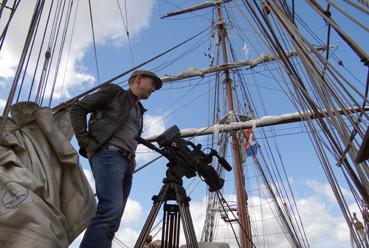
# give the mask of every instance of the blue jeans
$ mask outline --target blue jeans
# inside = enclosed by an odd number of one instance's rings
[[[89,159],[90,164],[95,180],[96,192],[98,199],[96,215],[91,221],[86,231],[83,239],[79,248],[110,248],[112,244],[112,240],[115,233],[119,228],[120,223],[131,188],[132,182],[132,173],[130,161],[124,157],[123,157],[118,148],[109,145],[105,145]]]

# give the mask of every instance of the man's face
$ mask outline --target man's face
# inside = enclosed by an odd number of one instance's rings
[[[151,94],[151,93],[155,91],[155,86],[156,86],[155,82],[152,78],[148,77],[140,76],[139,80],[138,81],[138,88],[137,86],[138,92],[138,97],[141,99],[148,99]]]

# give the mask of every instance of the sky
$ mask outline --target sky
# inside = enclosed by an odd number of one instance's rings
[[[52,106],[69,99],[117,75],[170,48],[210,26],[212,12],[207,10],[166,19],[159,18],[168,12],[194,4],[198,1],[173,1],[133,0],[119,1],[122,8],[123,20],[116,1],[111,0],[107,1],[99,0],[92,1],[92,8],[99,74],[96,69],[89,15],[88,0],[73,1],[70,28],[67,33],[63,54],[68,54],[61,57]],[[297,124],[278,127],[275,131],[273,144],[282,157],[304,226],[311,247],[349,247],[350,239],[345,220],[342,216],[306,133],[302,132],[302,126]],[[149,110],[145,116],[144,137],[158,134],[175,124],[180,128],[206,127],[209,122],[208,114],[211,108],[209,90],[214,88],[213,79],[206,77],[167,84],[143,103]],[[166,159],[160,159],[135,175],[132,189],[117,237],[130,247],[133,246],[152,204],[151,196],[159,192],[165,172]],[[0,52],[0,112],[4,108],[13,77],[14,77],[35,1],[22,1]],[[207,32],[198,37],[194,42],[185,45],[178,51],[171,53],[143,67],[156,72],[160,76],[179,73],[192,68],[204,68],[209,65],[208,54],[216,49],[216,44],[210,47],[211,33]],[[257,72],[257,77],[247,82],[255,104],[260,110],[260,116],[282,114],[288,112],[296,112],[276,83],[271,82],[271,78],[268,72],[256,68],[249,70],[248,78],[252,79],[251,74]],[[198,179],[185,179],[185,185],[191,189],[191,211],[198,239],[205,218],[206,198],[206,186]],[[240,59],[255,59],[261,52],[255,48],[257,41],[250,36],[247,40],[237,41],[235,47],[241,55]],[[313,30],[319,33],[326,27],[312,10],[303,11],[309,7],[299,2],[296,12],[304,19],[309,20]],[[369,47],[362,41],[368,40],[368,34],[348,22],[341,21],[351,35],[364,46],[367,52]],[[356,57],[352,56],[343,61],[361,81],[365,80],[365,71]],[[20,94],[20,100],[27,100],[28,92],[37,56],[32,56],[26,76],[24,88]],[[140,146],[137,153],[138,166],[142,165],[159,155]],[[331,43],[339,46],[334,50],[338,56],[345,56],[348,50],[341,38],[333,34]],[[81,164],[89,181],[94,189],[94,181],[87,161],[81,157]],[[231,236],[230,230],[221,225],[217,231],[226,239]],[[267,199],[254,196],[248,200],[253,203],[267,204]],[[273,242],[273,247],[286,247],[277,234]],[[51,88],[50,83],[47,87],[43,104],[47,106]],[[229,38],[236,38],[237,26],[230,26]],[[128,75],[115,82],[126,88]],[[274,221],[269,226],[271,234],[276,229],[278,224]],[[80,235],[69,247],[77,247],[82,237]],[[231,5],[228,10],[237,12],[237,5]],[[40,46],[41,40],[39,36],[35,43],[36,48]],[[252,34],[253,30],[242,27],[248,33]],[[207,139],[203,137],[194,139],[199,142]],[[0,22],[0,30],[4,29],[4,22]],[[128,26],[129,41],[124,26]],[[78,151],[78,146],[73,138],[72,142]],[[230,194],[227,199],[231,200],[235,197]],[[46,23],[45,15],[40,22]],[[265,215],[270,214],[269,210],[265,210]],[[253,188],[250,182],[246,187]],[[339,21],[344,18],[338,14]],[[57,70],[53,67],[51,75]],[[178,56],[182,61],[177,64]],[[41,75],[38,70],[36,79]],[[368,17],[362,21],[368,23]],[[35,97],[33,90],[31,100]],[[278,66],[269,65],[272,69]],[[54,79],[50,75],[49,82]],[[231,177],[225,174],[226,179]],[[115,242],[113,247],[118,247]]]

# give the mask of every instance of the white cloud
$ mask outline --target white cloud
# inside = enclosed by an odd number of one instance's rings
[[[191,202],[190,203],[190,210],[193,221],[195,232],[198,239],[198,241],[201,237],[201,234],[205,220],[206,214],[206,198],[203,199],[203,200],[196,202],[197,201]]]
[[[156,116],[148,114],[145,114],[144,123],[144,130],[143,134],[144,136],[148,136],[157,135],[165,131],[165,123],[164,118],[161,114],[161,116]]]
[[[6,43],[1,51],[0,56],[0,66],[2,69],[0,73],[0,77],[2,77],[7,80],[12,78],[14,76],[15,72],[16,66],[18,62],[16,58],[13,53],[9,50],[7,50],[8,48]]]
[[[332,190],[331,186],[327,183],[324,184],[318,181],[314,180],[307,180],[305,183],[308,187],[312,189],[317,195],[329,200],[330,203],[332,203],[336,204],[337,201]],[[342,193],[347,197],[350,197],[351,195],[346,189],[342,188],[341,189]]]
[[[165,122],[163,116],[156,116],[148,114],[145,114],[144,119],[144,130],[142,136],[145,137],[151,136],[153,135],[157,135],[161,133],[165,130]],[[137,148],[136,155],[136,159],[139,164],[145,163],[161,155],[157,153],[142,145],[139,145]]]
[[[116,244],[120,241],[124,242],[129,247],[133,247],[136,241],[140,231],[134,229],[131,225],[137,224],[138,221],[142,221],[143,216],[142,207],[140,203],[132,199],[128,198],[127,203],[122,220],[120,225],[120,229],[118,231],[115,236],[119,240],[113,240],[112,248],[118,247],[122,247]],[[84,233],[83,231],[74,241],[70,246],[70,248],[77,248],[82,240]]]
[[[139,220],[141,220],[143,213],[143,209],[141,205],[138,201],[133,200],[129,198],[128,198],[126,206],[122,220],[122,225],[126,226],[127,224],[136,222]]]
[[[0,81],[0,88],[5,89],[6,89],[8,83],[5,81]],[[0,63],[1,63],[1,62],[0,61]]]
[[[122,219],[124,225],[130,224],[135,222],[141,219],[143,213],[143,209],[140,203],[128,197],[124,213],[124,217]],[[93,177],[91,172],[89,170],[83,169],[85,175],[94,193],[95,193],[95,181]]]
[[[297,203],[308,239],[311,247],[328,248],[348,247],[350,245],[349,232],[344,218],[340,216],[335,216],[329,212],[328,204],[314,196],[310,196],[305,198],[297,199]],[[257,207],[249,208],[250,214],[252,215],[253,229],[253,235],[256,236],[265,233],[269,233],[268,240],[264,243],[263,239],[254,237],[254,242],[256,246],[290,247],[284,236],[276,219],[272,218],[275,214],[269,209],[271,199],[263,199],[256,197],[250,197],[249,202],[255,206],[258,203],[262,208],[263,215],[256,211]],[[136,227],[137,225],[141,228],[147,216],[143,215],[142,206],[136,201],[129,199],[120,229],[116,235],[118,239],[124,242],[129,247],[133,247],[141,230]],[[190,201],[190,209],[197,238],[200,240],[205,217],[206,202],[204,197],[201,201]],[[233,233],[229,224],[227,224],[220,219],[216,223],[217,227],[215,235],[217,242],[228,242],[232,248],[238,247],[236,240],[233,237]],[[231,205],[235,199],[235,195],[224,195]],[[182,231],[181,236],[181,244],[185,244],[185,239]],[[238,234],[237,224],[233,223],[236,233]],[[161,218],[161,209],[157,218]],[[154,239],[160,239],[161,233]],[[230,213],[229,218],[234,218]],[[80,242],[80,238],[75,242],[76,243]],[[119,247],[118,245],[114,244],[113,247]],[[74,248],[78,246],[70,246]]]
[[[126,208],[120,225],[120,229],[118,231],[115,236],[116,237],[113,241],[113,243],[112,248],[117,248],[122,246],[119,246],[119,242],[122,242],[129,247],[133,247],[136,242],[136,241],[141,230],[136,230],[132,227],[139,222],[143,222],[143,209],[139,202],[136,201],[129,198],[127,202]]]
[[[119,248],[123,247],[118,244],[121,242],[123,242],[126,246],[130,247],[134,247],[140,232],[131,228],[125,227],[121,228],[120,228],[115,237],[116,237],[113,241],[112,248]]]
[[[69,248],[78,248],[83,238],[85,231],[83,231],[69,246]]]
[[[331,188],[329,184],[323,184],[318,181],[314,180],[308,180],[307,182],[306,180],[306,185],[312,189],[313,191],[319,195],[322,195],[328,199],[329,199],[330,202],[335,202],[336,200]]]
[[[349,242],[349,231],[346,222],[342,216],[334,216],[328,211],[327,203],[316,197],[308,197],[310,198],[305,198],[298,201],[298,205],[304,224],[305,229],[307,233],[310,243],[315,247],[322,247],[323,242],[328,241],[334,241],[342,245],[343,241]]]
[[[2,99],[0,99],[0,111],[2,112],[6,104],[6,101]]]
[[[204,198],[203,200],[199,201],[191,201],[190,204],[190,211],[195,231],[197,239],[200,240],[206,212],[206,199]],[[182,225],[180,228],[181,229],[180,238],[180,244],[185,244],[185,237],[183,231]],[[157,220],[155,221],[154,226],[157,224],[158,220],[162,218],[162,213],[163,209],[161,209],[158,214],[157,216]],[[155,240],[160,240],[162,235],[159,231],[156,236],[152,239]],[[156,231],[161,228],[162,223],[160,223],[157,228]],[[141,230],[140,229],[137,233],[139,234]],[[134,243],[133,244],[133,245],[128,247],[133,247]],[[151,232],[153,233],[151,234],[155,233],[157,232]],[[137,235],[136,240],[138,236],[139,235]]]
[[[74,1],[73,9],[62,57],[59,68],[59,73],[56,83],[54,98],[67,97],[71,96],[70,90],[78,88],[80,93],[85,89],[90,88],[95,81],[95,68],[92,68],[93,72],[89,72],[86,67],[82,62],[87,51],[91,51],[92,45],[92,39],[88,3],[87,1]],[[21,2],[10,26],[4,44],[0,53],[0,77],[10,81],[13,77],[16,70],[29,25],[31,17],[35,4],[35,0]],[[96,42],[98,45],[121,46],[127,43],[127,39],[116,0],[98,0],[92,2],[94,27]],[[132,38],[138,35],[138,33],[149,26],[154,1],[150,0],[127,0],[127,11],[130,36]],[[48,13],[50,1],[45,4],[44,11],[34,49],[36,51],[40,48],[42,34],[45,29],[46,17]],[[45,95],[49,97],[53,79],[57,58],[59,52],[57,48],[54,53],[55,57],[53,61],[47,89]],[[28,77],[32,75],[36,64],[37,54],[38,52],[34,52],[29,64]],[[72,39],[70,39],[77,2],[78,2],[78,11],[76,17],[75,27]],[[46,48],[41,52],[41,61],[39,65],[42,67]],[[28,79],[24,87],[24,91],[29,90],[31,80]],[[46,36],[46,40],[45,44],[49,44],[50,31],[50,27]],[[4,26],[5,22],[0,22],[0,31]],[[40,73],[37,73],[36,79],[40,79]],[[121,8],[124,8],[125,4],[121,1]],[[102,54],[98,51],[98,56],[102,56]],[[35,93],[36,86],[32,89]],[[69,43],[71,45],[69,53]],[[59,42],[57,47],[60,47]]]
[[[346,222],[343,222],[342,219],[338,225],[334,228],[334,240],[345,242],[348,242],[350,238],[349,231],[348,227]]]
[[[308,239],[311,247],[346,247],[350,244],[349,231],[346,222],[342,216],[335,216],[329,212],[329,208],[325,202],[313,196],[305,198],[299,199],[297,203]],[[254,236],[268,234],[266,243],[261,239],[254,237],[254,245],[263,247],[267,244],[272,244],[273,247],[288,247],[290,246],[283,233],[278,222],[274,217],[275,213],[270,209],[271,199],[263,199],[256,197],[249,198],[249,211],[253,225],[252,230]],[[201,236],[202,224],[204,224],[206,204],[204,199],[200,202],[191,202],[191,212],[193,219],[198,240]],[[232,248],[238,247],[230,226],[221,220],[217,222],[216,237],[218,242],[224,242],[226,239]],[[231,205],[235,199],[235,195],[224,196]],[[237,224],[233,223],[236,232],[238,235],[238,229]],[[233,218],[230,212],[228,217]],[[238,213],[234,212],[235,216]],[[185,240],[181,239],[182,243]]]

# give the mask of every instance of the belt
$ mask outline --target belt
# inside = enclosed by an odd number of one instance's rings
[[[115,145],[109,144],[106,146],[109,150],[118,151],[119,151],[123,157],[128,158],[126,159],[133,160],[135,158],[135,154],[127,150],[121,148]]]

